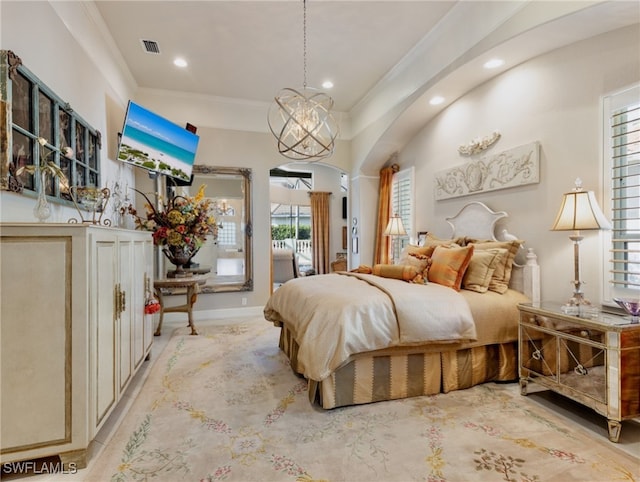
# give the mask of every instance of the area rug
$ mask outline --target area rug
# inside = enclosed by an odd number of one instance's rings
[[[177,330],[154,365],[143,389],[111,441],[83,480],[110,481],[306,481],[589,481],[640,480],[638,460],[613,448],[606,439],[596,439],[519,394],[518,384],[487,384],[458,392],[323,411],[308,402],[305,381],[293,374],[284,355],[278,350],[278,330],[261,318],[242,323],[216,326],[199,323],[199,336],[189,336],[187,328]]]

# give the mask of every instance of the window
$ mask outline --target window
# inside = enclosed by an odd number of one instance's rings
[[[292,171],[279,168],[270,170],[271,225],[272,248],[277,249],[284,248],[293,249],[296,254],[298,264],[301,270],[305,271],[311,267],[312,263],[311,230],[311,212],[309,194],[313,185],[313,173],[304,171]]]
[[[9,166],[8,172],[2,172],[3,187],[16,192],[36,191],[41,179],[26,172],[16,177],[16,171],[23,166],[38,165],[44,161],[44,155],[40,158],[39,153],[47,153],[47,160],[53,161],[67,177],[68,185],[58,182],[50,177],[44,192],[54,200],[71,200],[68,186],[100,186],[100,160],[101,136],[66,103],[53,92],[22,64],[19,58],[9,51],[0,51],[4,78],[0,83],[3,87],[2,97],[10,99],[11,112],[4,117],[12,121],[6,126],[11,135],[3,136],[2,142],[8,142],[7,153],[11,152],[11,163],[4,162],[0,164]],[[70,157],[66,157],[60,153],[60,148],[69,147],[74,151]],[[38,149],[38,138],[44,138],[47,142],[45,149]]]
[[[221,229],[219,229],[218,234],[217,242],[219,246],[231,246],[235,247],[237,243],[237,223],[232,221],[221,221]]]
[[[607,190],[610,194],[609,207],[613,228],[607,248],[609,250],[607,262],[610,268],[606,281],[610,288],[606,290],[604,298],[609,300],[620,291],[629,290],[640,291],[640,86],[604,98],[604,116],[605,148],[604,157],[605,176]]]
[[[403,248],[408,245],[411,239],[418,235],[414,231],[414,214],[413,210],[414,196],[414,186],[413,182],[414,172],[412,168],[397,172],[394,176],[392,183],[391,196],[391,200],[392,214],[396,214],[400,216],[407,235],[405,236],[398,236],[392,245],[393,254],[392,259],[398,259]]]

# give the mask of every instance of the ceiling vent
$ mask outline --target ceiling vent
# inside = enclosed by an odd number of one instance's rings
[[[160,54],[160,51],[158,43],[152,40],[149,40],[141,39],[141,42],[145,51],[145,52],[153,54]]]

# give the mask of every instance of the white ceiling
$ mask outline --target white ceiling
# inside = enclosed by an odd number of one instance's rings
[[[303,83],[303,2],[298,0],[264,1],[210,1],[95,1],[96,5],[130,71],[141,88],[167,89],[221,97],[270,102],[282,87],[301,88]],[[309,0],[307,4],[307,86],[320,88],[323,80],[331,80],[336,87],[326,91],[335,100],[335,110],[347,112],[411,50],[413,46],[429,32],[457,2],[453,1],[335,1]],[[141,44],[143,39],[157,42],[160,54],[147,53]],[[172,62],[179,55],[189,62],[187,69],[177,69]]]
[[[341,123],[341,137],[349,139],[368,128],[374,122],[376,136],[366,135],[351,151],[357,165],[371,158],[373,171],[403,146],[425,123],[457,98],[496,75],[536,56],[571,43],[629,25],[640,25],[640,2],[636,0],[440,0],[307,0],[307,86],[319,88],[324,80],[334,81],[334,88],[326,91],[335,101],[335,110],[346,114],[350,121]],[[283,87],[301,88],[303,81],[303,0],[222,1],[218,0],[183,1],[161,0],[136,1],[87,0],[93,3],[139,88],[177,91],[226,99],[238,99],[234,106],[247,105],[247,100],[270,104]],[[488,55],[499,55],[507,61],[502,68],[491,71],[481,68]],[[141,40],[157,41],[160,54],[145,53]],[[443,95],[447,103],[426,108],[430,95]],[[190,64],[185,70],[172,65],[175,56],[184,57]],[[259,128],[267,131],[261,110]]]

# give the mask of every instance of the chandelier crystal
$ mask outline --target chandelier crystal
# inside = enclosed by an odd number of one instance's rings
[[[312,88],[307,88],[306,59],[306,0],[303,0],[303,74],[304,79],[302,91],[291,88],[284,88],[279,92],[269,110],[268,117],[269,128],[277,140],[279,154],[288,158],[299,161],[316,161],[330,156],[333,152],[338,132],[338,126],[331,112],[333,105],[333,99],[325,93]]]

